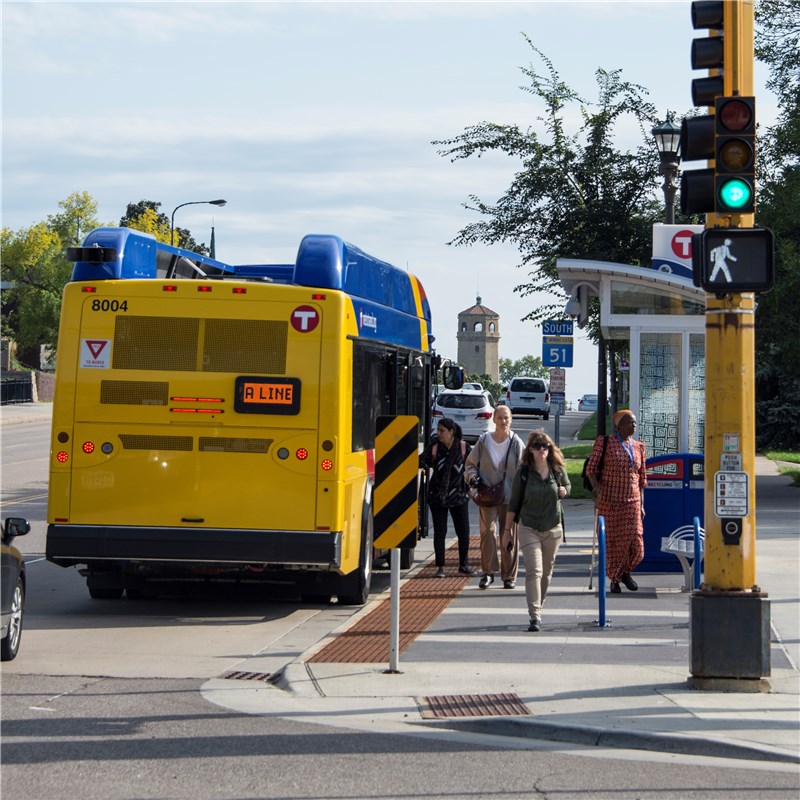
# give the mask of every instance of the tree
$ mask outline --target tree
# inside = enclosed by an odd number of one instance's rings
[[[541,358],[536,356],[528,355],[518,360],[514,361],[507,359],[500,359],[499,364],[500,378],[502,385],[507,385],[513,377],[524,376],[541,377],[545,378],[549,377],[549,369],[543,365]]]
[[[172,240],[171,219],[164,213],[158,211],[162,203],[148,200],[140,200],[140,202],[128,204],[125,215],[120,219],[119,227],[127,227],[154,235],[157,240],[169,245]],[[205,243],[197,243],[190,231],[176,226],[174,230],[174,242],[176,246],[204,255],[209,255],[209,249]]]
[[[76,246],[80,244],[87,233],[100,225],[97,219],[97,203],[88,192],[73,192],[67,199],[57,203],[62,210],[61,213],[48,216],[47,224],[49,228],[60,236],[63,247]]]
[[[519,162],[519,169],[505,193],[493,205],[472,195],[464,207],[485,217],[464,227],[450,244],[463,245],[509,242],[517,245],[530,281],[514,288],[522,297],[543,291],[560,295],[556,303],[539,305],[524,318],[534,320],[563,317],[563,298],[556,272],[556,258],[587,258],[640,265],[649,264],[652,248],[652,225],[661,217],[661,205],[655,195],[658,172],[658,158],[649,133],[655,118],[655,107],[644,99],[645,88],[622,80],[620,70],[595,72],[600,94],[594,108],[563,82],[549,59],[526,37],[529,45],[545,65],[545,76],[532,66],[522,70],[531,83],[526,91],[544,103],[543,132],[487,122],[469,127],[459,137],[435,142],[441,155],[457,160],[499,151]],[[612,142],[616,124],[631,117],[641,133],[641,143],[634,152],[618,150]],[[582,123],[577,133],[568,133],[565,109],[578,104]],[[596,326],[589,327],[596,339]]]
[[[2,267],[4,278],[12,284],[3,297],[3,335],[16,340],[21,360],[29,366],[38,366],[39,345],[46,345],[55,348],[57,342],[62,290],[71,275],[72,265],[64,255],[65,247],[77,244],[84,234],[98,225],[96,216],[97,204],[87,192],[76,192],[58,203],[61,212],[48,216],[47,222],[41,222],[14,232],[7,228],[2,228]]]
[[[800,0],[761,0],[756,7],[756,55],[769,66],[768,88],[776,93],[779,103],[779,114],[775,125],[763,132],[759,130],[758,154],[759,184],[757,224],[773,229],[776,243],[775,255],[776,281],[773,291],[759,298],[756,316],[756,427],[758,444],[763,447],[800,448],[800,406],[796,403],[800,392],[800,318],[796,313],[796,299],[800,294],[800,192],[800,22]]]

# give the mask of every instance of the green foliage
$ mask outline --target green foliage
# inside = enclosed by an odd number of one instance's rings
[[[528,355],[513,362],[511,359],[500,359],[499,364],[500,381],[506,387],[512,378],[520,376],[528,376],[549,378],[549,369],[543,365],[541,357]]]
[[[765,132],[759,130],[759,200],[756,219],[757,224],[772,229],[775,235],[776,288],[759,298],[756,316],[756,419],[757,444],[761,447],[800,448],[800,410],[797,399],[800,388],[800,318],[795,309],[800,293],[800,115],[800,0],[761,0],[756,7],[757,20],[756,53],[769,66],[770,74],[767,84],[778,95],[779,113],[777,123]]]
[[[652,245],[652,224],[661,219],[661,201],[655,196],[658,184],[658,157],[649,131],[656,118],[654,106],[645,100],[645,88],[622,80],[620,71],[596,70],[599,95],[593,106],[563,82],[551,61],[525,37],[545,67],[543,76],[532,66],[522,70],[530,83],[526,89],[540,107],[543,102],[546,115],[537,118],[543,131],[485,122],[467,128],[459,137],[434,142],[441,155],[459,160],[499,150],[520,164],[508,190],[493,204],[472,195],[464,207],[484,218],[464,227],[451,243],[461,245],[509,242],[517,246],[530,281],[514,288],[525,297],[544,290],[560,298],[531,310],[525,319],[536,320],[562,317],[564,300],[556,269],[556,258],[589,258],[629,264],[650,264]],[[633,153],[617,149],[612,141],[616,124],[631,122],[639,128],[642,142]],[[569,133],[567,121],[576,117],[581,120],[577,133]]]
[[[165,213],[158,211],[162,203],[148,200],[141,200],[136,203],[128,204],[125,215],[120,219],[119,226],[138,230],[152,234],[160,241],[169,245],[172,241],[171,219]],[[208,245],[196,241],[189,230],[176,226],[174,230],[174,245],[204,255],[210,255]]]

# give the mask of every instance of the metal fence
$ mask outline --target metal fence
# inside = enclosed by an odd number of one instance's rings
[[[28,374],[23,376],[13,375],[3,375],[0,384],[0,405],[12,404],[29,403],[33,402],[33,388],[32,375]]]

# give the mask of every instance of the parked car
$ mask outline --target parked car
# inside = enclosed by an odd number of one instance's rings
[[[593,412],[597,411],[598,405],[598,395],[594,394],[585,394],[579,399],[578,406],[578,410],[581,411]]]
[[[12,543],[14,537],[26,534],[30,531],[30,525],[24,518],[10,517],[5,521],[0,548],[0,607],[2,623],[0,647],[0,658],[4,661],[14,660],[18,652],[22,634],[26,583],[23,557]]]
[[[462,388],[467,389],[473,389],[481,391],[485,390],[481,383],[477,382],[465,382]]]
[[[494,410],[487,392],[473,389],[461,389],[459,390],[446,390],[437,396],[433,409],[433,431],[435,433],[439,418],[447,417],[451,418],[460,425],[464,439],[469,442],[475,442],[482,433],[495,430],[493,415]]]
[[[540,416],[544,420],[548,420],[550,411],[550,395],[548,382],[541,378],[524,376],[513,378],[510,382],[506,394],[506,404],[511,410],[513,414],[524,414]]]

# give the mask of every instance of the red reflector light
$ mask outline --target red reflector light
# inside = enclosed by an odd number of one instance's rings
[[[308,455],[308,451],[304,448],[299,448],[296,452],[296,458],[299,460],[303,460],[307,459]]]
[[[163,291],[168,292],[176,292],[178,288],[177,285],[164,285],[162,288]]]
[[[56,460],[60,463],[66,463],[69,457],[67,452],[63,451],[59,451],[56,456]]]
[[[312,294],[311,299],[319,301],[320,300],[325,300],[326,298],[326,294]]]
[[[97,290],[95,286],[83,286],[81,290],[82,292],[91,293],[95,293]]]
[[[323,459],[322,463],[321,461],[321,466],[322,470],[326,471],[330,471],[331,470],[333,466],[333,462],[329,459]]]
[[[82,448],[83,452],[87,454],[91,454],[95,449],[95,445],[91,441],[83,442]]]
[[[235,294],[245,294],[247,293],[247,289],[243,287],[233,287],[232,289],[232,293]]]
[[[212,291],[212,287],[204,284],[202,284],[197,287],[198,292],[205,293],[209,293]]]

